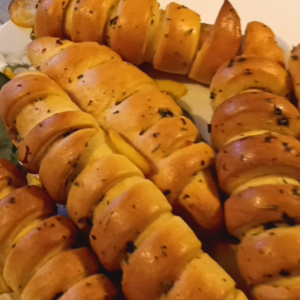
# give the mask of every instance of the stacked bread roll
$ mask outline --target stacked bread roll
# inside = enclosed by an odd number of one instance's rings
[[[159,90],[152,79],[132,65],[122,61],[120,57],[110,49],[93,42],[87,42],[76,44],[69,41],[48,37],[34,40],[28,47],[27,54],[33,65],[54,80],[66,91],[73,101],[80,109],[94,116],[101,127],[107,132],[112,129],[119,133],[125,140],[147,159],[151,166],[152,172],[146,176],[155,183],[168,199],[172,206],[188,213],[188,219],[194,219],[204,231],[209,232],[219,228],[222,222],[222,212],[218,193],[209,168],[214,162],[214,153],[208,145],[199,142],[199,132],[191,120],[183,116],[181,109],[172,98]],[[47,116],[53,115],[60,106],[56,105]],[[59,196],[50,194],[57,201]],[[41,117],[38,110],[34,114]],[[23,137],[25,132],[19,132]]]
[[[10,7],[11,19],[19,26],[34,26],[37,37],[49,36],[68,39],[77,42],[91,41],[106,44],[120,55],[125,60],[135,65],[145,62],[152,63],[155,69],[166,72],[180,74],[188,74],[190,78],[206,84],[210,83],[213,76],[222,63],[236,55],[241,43],[241,31],[240,18],[228,0],[225,1],[214,26],[201,23],[200,16],[195,12],[182,5],[175,3],[170,3],[165,10],[161,10],[157,0],[41,0],[35,5],[35,0],[25,1],[15,0]]]
[[[150,181],[145,179],[141,171],[124,156],[117,154],[111,142],[91,115],[81,111],[56,83],[40,72],[21,73],[1,89],[0,106],[1,116],[15,143],[19,145],[19,156],[26,169],[34,173],[39,173],[42,182],[49,194],[62,203],[67,202],[68,211],[73,221],[82,229],[91,226],[90,239],[93,248],[102,264],[110,271],[123,269],[123,289],[126,297],[130,300],[151,299],[202,299],[221,300],[226,299],[239,300],[246,299],[243,293],[235,289],[235,283],[217,263],[201,250],[201,243],[190,228],[178,217],[172,216],[170,204],[156,186]]]
[[[238,262],[242,275],[252,289],[255,300],[299,300],[300,290],[300,254],[300,228],[299,224],[300,210],[300,141],[300,113],[288,100],[291,90],[290,74],[282,67],[283,53],[275,43],[273,34],[266,34],[271,31],[264,24],[256,23],[250,25],[260,29],[245,38],[252,40],[252,50],[246,47],[247,54],[235,58],[223,65],[218,71],[212,81],[211,90],[212,105],[215,110],[212,122],[212,143],[219,152],[216,165],[221,188],[230,196],[225,205],[226,224],[229,232],[241,240],[238,253]],[[257,35],[272,36],[262,41]],[[264,44],[269,42],[269,48]],[[269,51],[265,52],[266,47]]]
[[[95,255],[88,248],[75,248],[78,241],[78,231],[75,225],[70,219],[60,216],[55,216],[54,203],[42,189],[35,186],[26,186],[26,176],[8,161],[0,158],[0,224],[1,228],[0,235],[0,294],[12,291],[23,300],[51,300],[55,299],[66,300],[84,300],[88,299],[101,300],[111,299],[117,294],[113,285],[105,276],[96,274],[99,268]]]

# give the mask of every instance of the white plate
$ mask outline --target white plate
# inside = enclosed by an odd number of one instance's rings
[[[241,0],[232,0],[231,2],[241,17],[243,30],[249,21],[259,21],[263,22],[273,29],[277,36],[278,44],[285,49],[287,56],[293,45],[300,43],[300,0],[253,0],[249,1]],[[185,76],[172,76],[150,71],[152,77],[165,77],[186,83],[189,89],[189,93],[180,101],[180,105],[192,114],[203,138],[209,142],[210,138],[207,129],[207,125],[211,121],[212,112],[209,101],[209,94],[208,89],[188,80]],[[21,71],[20,67],[28,68],[28,61],[25,54],[26,47],[30,40],[29,36],[31,31],[22,29],[17,27],[10,22],[0,27],[0,71],[7,64],[11,65],[19,71]],[[223,1],[224,0],[177,0],[181,3],[198,12],[201,16],[202,21],[206,23],[214,23]],[[164,7],[172,1],[166,0],[160,0],[161,6]],[[149,71],[147,68],[143,70]]]

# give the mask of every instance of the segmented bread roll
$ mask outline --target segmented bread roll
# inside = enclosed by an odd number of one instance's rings
[[[125,295],[129,300],[180,299],[198,299],[205,298],[213,300],[246,299],[243,293],[235,289],[235,282],[210,257],[201,251],[201,243],[191,229],[178,217],[172,216],[170,204],[157,187],[150,181],[145,179],[141,171],[124,156],[117,154],[111,142],[91,115],[80,111],[57,84],[38,71],[19,74],[0,91],[0,108],[3,122],[11,132],[12,137],[20,143],[19,150],[21,160],[26,168],[39,172],[41,181],[49,193],[60,202],[66,202],[70,217],[82,230],[91,225],[90,240],[93,248],[102,264],[109,270],[123,269],[123,288]],[[208,148],[205,144],[196,144],[200,147]],[[195,176],[200,184],[203,178]],[[187,193],[184,200],[189,201]]]
[[[146,176],[157,185],[172,205],[179,206],[181,211],[186,211],[190,219],[194,219],[205,232],[218,229],[222,222],[222,215],[219,197],[209,168],[214,162],[214,155],[212,149],[204,143],[198,143],[200,138],[197,128],[188,118],[184,117],[181,109],[171,97],[159,91],[152,79],[135,67],[130,64],[123,62],[117,54],[105,46],[90,42],[75,44],[70,41],[47,37],[38,39],[30,44],[27,52],[29,58],[35,67],[49,76],[59,84],[82,110],[94,116],[101,127],[107,132],[112,129],[116,131],[132,146],[147,159],[151,166],[152,172]],[[54,109],[50,109],[52,115],[57,108],[63,106],[55,104]],[[44,96],[48,93],[41,87]]]
[[[195,12],[182,5],[175,3],[170,3],[165,10],[160,9],[157,0],[64,0],[41,0],[36,6],[36,18],[34,6],[29,9],[30,5],[25,7],[21,0],[15,0],[10,9],[13,22],[20,26],[24,26],[29,17],[35,18],[34,27],[37,37],[50,36],[60,38],[66,38],[75,42],[92,41],[107,45],[125,60],[137,66],[145,61],[153,64],[154,68],[161,71],[180,74],[189,74],[189,77],[202,83],[209,84],[213,76],[222,63],[236,55],[241,43],[241,31],[240,18],[228,0],[225,0],[214,26],[209,26],[201,23],[200,16]]]
[[[86,248],[75,248],[77,243],[78,231],[75,225],[70,219],[60,216],[53,216],[55,212],[54,204],[50,198],[42,189],[35,186],[25,186],[27,177],[8,161],[0,158],[0,170],[1,186],[0,191],[6,194],[0,201],[0,276],[1,280],[0,287],[0,294],[13,291],[15,297],[24,300],[51,300],[55,299],[68,300],[83,300],[90,299],[101,300],[112,299],[116,294],[116,290],[112,284],[105,276],[96,274],[99,268],[97,260],[94,254]],[[10,189],[10,193],[6,192]]]
[[[277,62],[285,68],[285,54],[283,50],[279,47],[275,39],[275,35],[271,29],[266,25],[260,22],[252,22],[247,25],[245,34],[245,38],[243,48],[243,52],[246,56],[250,54],[266,58],[273,61]]]
[[[299,224],[300,212],[300,144],[299,140],[300,132],[300,115],[298,111],[287,99],[290,92],[290,85],[288,73],[276,62],[262,57],[258,57],[251,54],[238,57],[222,66],[215,76],[212,83],[212,105],[216,109],[212,121],[212,139],[214,146],[219,152],[217,159],[217,170],[221,188],[230,196],[225,205],[226,224],[229,232],[241,240],[238,253],[238,261],[241,272],[245,280],[252,289],[254,300],[294,300],[299,299],[300,291],[299,265],[300,254],[300,228]]]

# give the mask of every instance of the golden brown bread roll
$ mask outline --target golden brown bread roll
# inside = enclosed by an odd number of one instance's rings
[[[11,15],[13,22],[20,26],[29,26],[35,18],[34,30],[38,38],[49,36],[59,38],[66,38],[76,42],[84,42],[89,41],[93,42],[104,43],[119,54],[124,60],[136,65],[146,62],[152,63],[155,69],[166,72],[180,74],[189,74],[189,77],[202,83],[209,84],[214,74],[223,63],[237,54],[242,40],[240,19],[237,13],[229,1],[225,0],[214,26],[201,23],[200,16],[195,12],[182,5],[175,3],[170,3],[165,10],[160,9],[157,0],[130,0],[126,1],[106,0],[84,0],[80,1],[72,0],[63,1],[57,0],[40,0],[35,9],[27,10],[22,3],[18,4],[19,0],[15,0],[11,8]]]
[[[70,96],[73,101],[84,111],[94,116],[101,127],[107,131],[114,129],[149,162],[153,172],[146,175],[164,192],[172,204],[176,201],[178,205],[186,207],[185,203],[177,200],[184,189],[188,185],[197,185],[192,182],[195,174],[200,174],[205,170],[209,177],[209,168],[213,163],[214,152],[204,143],[199,143],[199,132],[193,123],[183,115],[182,110],[170,96],[160,92],[152,79],[135,67],[122,61],[119,56],[107,47],[89,42],[75,44],[54,38],[46,37],[35,40],[28,48],[28,56],[34,66],[55,80]],[[208,185],[203,185],[207,190],[206,195],[210,195],[206,201],[195,193],[192,206],[187,207],[188,214],[193,219],[203,228],[207,230],[218,228],[222,222],[221,207],[214,183],[212,182]],[[70,150],[64,149],[61,158],[56,157],[56,164],[60,171],[52,169],[55,174],[63,172],[60,164],[64,164],[65,176],[68,176],[68,164],[63,160],[64,152]],[[64,197],[59,189],[63,189],[64,179],[61,184],[53,183],[58,191],[51,195],[56,200]],[[213,215],[214,219],[206,225],[202,218],[206,215]],[[84,146],[83,137],[77,137],[82,148]],[[44,161],[52,164],[53,157],[49,157]],[[38,134],[32,132],[28,136]],[[123,76],[116,76],[119,74],[127,74]],[[40,176],[44,176],[42,170]],[[27,152],[22,149],[21,153]],[[84,133],[76,133],[80,135]],[[211,207],[210,203],[214,203]]]
[[[201,29],[200,16],[196,13],[177,3],[170,3],[167,7],[165,12],[161,30],[161,34],[159,34],[158,42],[156,48],[156,52],[153,58],[153,65],[155,69],[166,72],[180,74],[187,74],[193,65],[198,47],[199,40]],[[132,61],[127,59],[127,57],[120,54],[125,60]],[[111,47],[112,49],[116,51],[116,47]]]
[[[61,296],[60,300],[76,300],[85,299],[94,300],[111,299],[111,296],[114,292],[114,288],[112,284],[106,276],[97,274],[96,275],[90,276],[80,281],[68,289],[68,291]],[[110,293],[107,292],[110,291]]]
[[[299,229],[300,213],[299,209],[300,183],[299,171],[300,145],[299,140],[300,114],[286,98],[291,93],[288,73],[282,67],[282,60],[278,58],[281,51],[274,42],[259,45],[255,43],[267,34],[274,38],[273,32],[266,28],[253,32],[251,30],[263,24],[253,23],[249,25],[245,52],[252,55],[244,55],[236,58],[219,69],[212,82],[212,105],[216,109],[212,123],[212,138],[214,146],[219,152],[217,159],[217,171],[221,188],[231,196],[225,204],[225,215],[228,231],[241,240],[238,253],[238,264],[244,279],[252,289],[254,300],[299,300]],[[268,51],[263,50],[268,44]]]
[[[283,50],[278,46],[275,39],[275,35],[271,29],[266,25],[260,22],[250,22],[247,26],[245,34],[245,39],[244,43],[243,52],[246,55],[254,55],[267,58],[268,59],[276,62],[285,67],[285,54]]]
[[[220,66],[229,59],[233,58],[237,53],[240,47],[242,39],[240,19],[237,13],[232,6],[229,1],[225,0],[216,22],[205,42],[200,50],[197,54],[195,61],[190,71],[189,76],[190,78],[205,84],[210,84],[214,75]]]
[[[78,242],[78,231],[75,225],[70,219],[60,216],[51,216],[55,213],[54,204],[50,198],[41,188],[34,186],[26,186],[26,176],[9,162],[1,159],[0,177],[8,174],[14,179],[18,178],[19,181],[13,180],[9,183],[18,188],[6,196],[0,203],[0,274],[1,278],[0,293],[9,292],[11,288],[15,295],[25,300],[58,299],[69,299],[84,300],[92,285],[87,283],[93,282],[93,293],[97,295],[99,300],[112,299],[116,294],[116,290],[108,279],[101,275],[92,275],[98,272],[98,265],[95,255],[86,248],[72,249]],[[94,282],[97,277],[98,282]]]
[[[0,201],[17,188],[19,188],[23,186],[27,183],[26,178],[24,177],[22,172],[14,165],[10,163],[6,160],[0,158]]]
[[[254,91],[250,93],[241,93],[221,104],[220,108],[215,111],[211,123],[213,129],[211,133],[212,143],[213,147],[218,151],[228,143],[236,138],[243,138],[246,133],[261,131],[262,132],[273,132],[294,137],[294,138],[299,139],[300,135],[300,115],[298,110],[288,101],[284,98],[267,92]]]
[[[24,166],[32,166],[31,159],[35,162],[42,182],[50,195],[54,195],[57,201],[66,203],[72,219],[85,232],[91,230],[90,237],[91,244],[101,263],[110,271],[124,269],[123,288],[126,297],[131,300],[138,299],[157,299],[167,296],[174,291],[185,296],[184,290],[191,288],[191,297],[208,294],[215,300],[225,300],[229,294],[233,300],[243,296],[236,289],[233,281],[209,256],[202,253],[200,241],[183,220],[171,213],[172,208],[162,192],[150,181],[145,179],[143,173],[124,156],[116,153],[108,138],[95,121],[91,122],[91,115],[76,110],[67,112],[62,109],[62,112],[43,120],[37,119],[36,124],[32,124],[30,114],[22,115],[21,122],[31,124],[30,133],[20,142],[20,149],[24,149],[26,159]],[[185,193],[189,192],[191,198],[195,197],[197,189],[205,186],[204,191],[200,193],[201,205],[204,211],[209,210],[212,217],[221,218],[214,213],[219,212],[219,202],[213,202],[215,190],[210,193],[206,186],[211,186],[212,180],[207,170],[194,175],[198,183],[186,181],[187,187]],[[202,143],[185,148],[181,151],[175,151],[174,162],[184,162],[185,158],[193,153],[201,153],[202,158],[194,155],[194,159],[190,161],[190,170],[204,169],[210,162],[212,156],[210,147]],[[56,268],[54,277],[49,286],[50,293],[57,293],[58,286],[65,291],[69,286],[77,271],[72,271],[77,263],[75,259],[71,258],[75,265],[63,267],[68,271],[65,281],[61,280],[62,273]],[[1,107],[5,107],[5,95],[21,80],[32,82],[32,92],[35,88],[34,79],[45,75],[34,72],[19,75],[5,86],[0,94]],[[24,290],[26,297],[35,297],[45,286],[40,279],[51,265],[47,264],[33,277],[33,283]],[[203,285],[207,285],[199,295],[196,278],[190,286],[186,280],[181,287],[181,280],[191,276],[198,276]],[[87,296],[87,292],[81,290],[82,285],[78,283],[66,291],[67,298],[77,294]],[[215,221],[204,215],[200,208],[197,212],[204,228],[212,226]],[[63,254],[52,262],[53,266],[64,264]],[[174,167],[167,159],[169,166],[166,170],[170,173]],[[163,192],[172,199],[173,195],[169,189]],[[186,193],[180,201],[190,201]],[[204,259],[203,263],[193,262],[200,257]],[[33,159],[33,153],[37,153],[38,159]],[[80,267],[79,278],[84,277]],[[43,150],[31,152],[30,148]],[[72,123],[71,117],[79,119]],[[14,125],[17,132],[19,122]],[[221,289],[220,294],[214,291],[219,288]],[[37,285],[37,290],[33,290],[33,285]],[[42,129],[50,133],[41,133]],[[62,89],[56,85],[58,92]],[[78,286],[77,292],[72,290]],[[185,169],[179,163],[181,170]],[[209,281],[210,277],[217,278]],[[191,211],[193,203],[191,199]]]
[[[296,221],[300,214],[299,208],[299,199],[300,195],[299,191],[299,187],[289,184],[283,183],[275,185],[258,186],[254,188],[250,188],[231,196],[226,203],[226,223],[229,233],[239,238],[245,235],[249,230],[262,224],[269,224],[277,220],[284,220],[286,214]]]
[[[300,181],[300,142],[292,137],[281,135],[274,135],[267,133],[243,138],[235,141],[222,148],[221,152],[218,156],[216,164],[219,179],[221,188],[228,194],[236,193],[242,185],[246,184],[248,181],[256,179],[259,177],[270,176],[282,176],[295,179],[296,181]]]
[[[244,55],[233,58],[232,60],[226,62],[219,68],[212,81],[211,86],[211,102],[214,109],[230,98],[242,92],[250,89],[259,90],[272,93],[276,95],[288,98],[290,97],[291,85],[290,78],[287,72],[276,62],[260,56],[250,55]]]

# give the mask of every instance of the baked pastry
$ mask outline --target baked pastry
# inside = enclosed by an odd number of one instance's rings
[[[254,300],[294,300],[299,299],[300,292],[299,269],[299,229],[300,165],[300,144],[299,140],[300,128],[300,113],[288,100],[291,90],[290,78],[287,72],[282,66],[282,61],[275,58],[259,56],[250,53],[229,61],[220,68],[214,78],[211,86],[213,106],[215,111],[212,121],[212,139],[214,146],[219,152],[216,165],[221,188],[230,196],[225,205],[226,224],[229,232],[241,240],[238,253],[238,261],[241,272],[245,280],[252,289]],[[277,44],[271,43],[275,49],[269,49],[269,53],[276,53]],[[260,53],[259,46],[254,44],[251,48]]]
[[[277,62],[285,68],[285,54],[283,50],[278,45],[275,39],[275,36],[273,32],[268,26],[263,23],[255,21],[256,22],[250,22],[247,26],[243,46],[243,54],[248,55],[254,55],[267,58],[268,59]]]
[[[54,299],[67,300],[81,300],[92,299],[97,300],[112,299],[116,294],[116,289],[105,276],[96,274],[99,268],[95,255],[88,248],[77,248],[78,238],[78,230],[71,220],[62,216],[55,216],[54,202],[50,198],[41,188],[34,186],[26,186],[26,176],[8,161],[0,158],[0,178],[2,195],[0,200],[0,223],[1,227],[0,236],[0,294],[13,290],[14,297],[19,296],[23,300],[50,300]]]
[[[214,155],[212,149],[204,143],[198,143],[200,139],[198,130],[191,120],[183,116],[182,110],[170,96],[160,92],[152,79],[135,67],[130,64],[123,62],[117,54],[105,46],[90,42],[76,44],[69,41],[48,37],[34,40],[29,46],[27,52],[29,58],[33,65],[54,80],[66,91],[73,101],[77,105],[84,111],[94,116],[101,127],[107,132],[114,129],[150,163],[152,170],[146,177],[153,181],[165,195],[171,204],[179,207],[178,211],[186,211],[190,220],[194,219],[204,231],[210,232],[219,228],[222,222],[221,206],[217,191],[209,168],[214,162]],[[50,111],[54,114],[59,105]],[[189,199],[185,198],[186,193],[190,195]],[[43,96],[48,94],[42,89]]]
[[[294,91],[296,98],[297,96],[298,104],[298,108],[300,108],[300,74],[299,70],[300,54],[300,45],[297,46],[292,49],[289,61],[289,70],[292,76],[293,82]]]
[[[203,25],[198,14],[184,6],[176,3],[170,3],[165,10],[160,9],[157,0],[130,0],[126,1],[104,0],[84,0],[80,1],[72,0],[61,1],[57,0],[27,1],[25,5],[23,0],[15,0],[10,7],[11,18],[17,25],[29,27],[34,25],[35,32],[38,37],[50,36],[60,38],[66,38],[75,42],[91,41],[106,44],[120,55],[125,60],[137,66],[145,61],[152,63],[155,69],[166,72],[180,74],[189,74],[189,77],[202,83],[209,84],[213,76],[222,63],[236,55],[241,45],[241,31],[240,18],[228,0],[225,0],[214,26]]]
[[[150,181],[145,179],[141,171],[124,156],[118,154],[108,138],[91,115],[81,111],[56,83],[40,72],[29,72],[20,74],[1,89],[0,97],[0,112],[5,126],[10,130],[12,138],[19,144],[19,156],[25,168],[39,172],[41,182],[48,192],[59,202],[66,202],[70,217],[82,230],[91,227],[90,242],[101,263],[110,271],[123,269],[123,291],[128,300],[153,299],[196,299],[207,298],[212,300],[239,299],[246,299],[243,293],[235,289],[235,283],[217,263],[201,250],[201,243],[193,232],[181,218],[174,216],[171,212],[171,206],[159,189]],[[194,178],[200,184],[203,180],[198,173]],[[188,202],[190,197],[187,191],[184,198]]]

